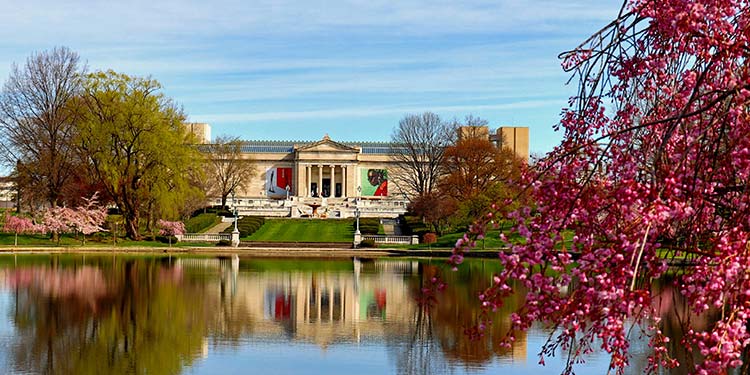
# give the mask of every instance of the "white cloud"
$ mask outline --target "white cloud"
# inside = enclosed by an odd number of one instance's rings
[[[536,108],[560,103],[560,100],[531,100],[510,103],[483,105],[451,105],[429,106],[405,106],[383,107],[357,107],[300,111],[242,113],[191,114],[191,121],[196,121],[213,123],[228,122],[263,122],[297,120],[309,120],[333,118],[353,117],[357,118],[409,113],[420,113],[426,111],[445,113],[474,112],[488,110],[508,110]]]

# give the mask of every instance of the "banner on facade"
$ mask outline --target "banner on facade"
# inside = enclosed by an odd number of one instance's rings
[[[361,185],[362,189],[361,194],[363,196],[388,196],[388,175],[386,169],[363,169],[361,172]]]
[[[292,186],[292,168],[269,168],[266,172],[266,195],[270,197],[285,197],[287,192],[285,187],[289,186],[289,193],[293,195]]]

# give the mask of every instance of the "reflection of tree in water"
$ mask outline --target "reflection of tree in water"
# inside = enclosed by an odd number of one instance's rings
[[[195,303],[204,299],[205,293],[200,285],[183,281],[179,268],[164,267],[157,259],[117,260],[101,265],[101,269],[86,267],[65,268],[56,266],[25,268],[8,271],[8,278],[14,290],[14,308],[12,320],[16,328],[16,336],[12,344],[10,361],[16,369],[33,372],[63,374],[112,374],[123,373],[176,374],[202,354],[210,304]],[[81,282],[85,279],[93,283]]]
[[[485,366],[497,357],[504,357],[522,361],[526,361],[526,342],[524,333],[518,333],[516,342],[508,349],[500,344],[507,334],[510,326],[510,313],[522,303],[523,293],[518,293],[509,299],[504,307],[491,316],[492,322],[480,337],[469,335],[468,330],[481,322],[481,306],[477,297],[478,293],[486,288],[492,277],[492,270],[484,270],[484,262],[475,262],[454,273],[445,268],[421,263],[419,276],[411,280],[410,288],[415,299],[424,306],[414,310],[414,329],[404,341],[395,347],[398,372],[405,374],[427,374],[444,373],[454,367],[480,368]],[[436,291],[436,281],[444,280],[449,286],[441,291]]]
[[[399,374],[431,374],[444,373],[447,366],[438,341],[434,337],[433,321],[431,309],[436,305],[432,295],[426,296],[424,295],[434,293],[434,284],[432,280],[438,270],[434,267],[424,267],[421,263],[418,278],[409,285],[413,295],[419,306],[413,310],[412,325],[412,332],[405,332],[401,335],[386,335],[388,347],[396,357],[396,368]]]

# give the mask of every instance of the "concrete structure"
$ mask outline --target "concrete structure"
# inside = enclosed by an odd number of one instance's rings
[[[529,156],[529,127],[499,127],[495,138],[499,146],[510,148],[513,152],[524,160],[528,160]]]
[[[203,123],[192,122],[190,123],[185,123],[184,125],[188,131],[190,133],[194,135],[197,143],[202,144],[207,144],[211,142],[211,129],[209,124]]]
[[[0,208],[10,209],[16,207],[17,199],[17,190],[15,182],[12,177],[0,177]]]

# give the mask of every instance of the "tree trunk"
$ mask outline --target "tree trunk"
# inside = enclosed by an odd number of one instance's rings
[[[139,232],[139,222],[138,213],[132,212],[126,212],[124,216],[125,222],[126,235],[129,239],[137,241],[141,241],[141,236]]]
[[[228,195],[229,194],[222,194],[221,199],[221,209],[227,209],[226,203]]]

